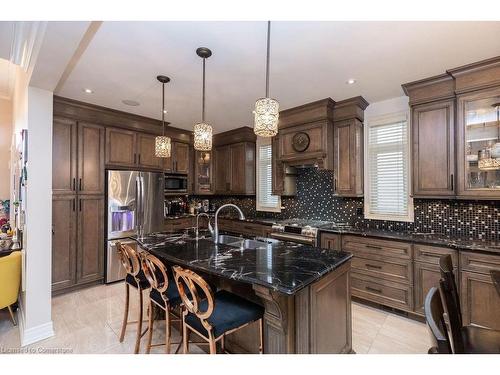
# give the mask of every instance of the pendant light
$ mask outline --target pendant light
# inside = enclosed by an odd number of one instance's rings
[[[200,151],[210,151],[212,148],[212,126],[205,122],[205,60],[213,54],[209,48],[201,47],[196,50],[197,55],[203,59],[203,74],[202,97],[202,118],[201,122],[194,125],[194,149]]]
[[[270,98],[269,93],[269,76],[270,54],[270,40],[271,22],[268,20],[267,37],[267,47],[266,70],[266,90],[265,97],[257,100],[255,104],[254,117],[254,133],[259,136],[264,137],[274,137],[278,132],[279,104],[277,100]]]
[[[491,106],[494,107],[496,111],[497,133],[497,142],[492,147],[481,150],[478,153],[478,169],[485,171],[500,170],[500,103],[496,103]]]
[[[155,139],[155,157],[168,158],[171,156],[171,138],[166,136],[165,135],[165,119],[164,121],[165,113],[165,83],[168,83],[170,80],[170,78],[162,75],[157,76],[157,80],[162,83],[162,136],[157,136]]]

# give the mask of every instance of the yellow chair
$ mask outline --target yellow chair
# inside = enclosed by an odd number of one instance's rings
[[[0,257],[0,309],[8,308],[13,324],[17,325],[11,306],[17,301],[18,297],[21,280],[21,251],[13,251],[9,256]]]

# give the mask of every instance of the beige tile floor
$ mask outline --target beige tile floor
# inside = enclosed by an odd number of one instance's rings
[[[54,298],[52,302],[55,337],[28,346],[36,351],[53,348],[69,349],[71,353],[133,353],[136,325],[129,325],[123,344],[118,341],[124,303],[124,287],[122,283],[117,284],[96,286]],[[430,338],[425,324],[357,303],[352,303],[353,333],[353,348],[358,353],[426,353],[430,345]],[[16,348],[20,346],[19,330],[10,323],[7,310],[1,310],[0,315],[0,348]],[[153,342],[164,342],[164,322],[158,321],[155,326]],[[132,299],[131,316],[136,317],[137,305]],[[201,349],[192,344],[191,353],[201,353]],[[152,353],[163,353],[163,347],[152,348]],[[179,341],[179,333],[174,329],[173,340]],[[140,350],[143,351],[145,339]]]

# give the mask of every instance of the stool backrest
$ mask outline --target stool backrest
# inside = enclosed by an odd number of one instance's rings
[[[146,278],[150,284],[153,289],[155,289],[162,294],[168,289],[169,283],[167,269],[163,262],[155,256],[149,253],[145,252],[142,258],[142,269],[144,273]]]
[[[459,318],[459,313],[457,309],[457,304],[452,292],[451,293],[452,287],[449,278],[445,278],[440,280],[440,292],[444,310],[448,317],[450,331],[451,335],[453,350],[454,354],[459,354],[464,353],[464,344],[462,334],[462,328],[461,321]]]
[[[462,326],[462,316],[459,295],[458,288],[456,284],[455,276],[453,270],[453,266],[452,259],[450,255],[444,255],[440,257],[439,264],[440,268],[441,278],[446,281],[445,286],[446,287],[445,291],[450,294],[452,301],[455,306],[456,315],[454,318],[458,320],[458,325]]]
[[[130,246],[122,244],[117,241],[116,246],[119,253],[121,262],[126,272],[134,277],[138,275],[141,269],[141,264],[138,252]]]
[[[444,318],[444,311],[439,290],[435,287],[432,287],[427,294],[424,304],[424,309],[426,321],[430,331],[431,331],[434,347],[429,350],[429,353],[446,354],[452,354],[451,346]]]
[[[208,319],[212,313],[214,308],[214,295],[209,285],[201,276],[190,270],[182,268],[178,266],[173,266],[175,281],[182,301],[186,308],[189,312],[196,315],[201,321]],[[206,306],[202,306],[202,301],[207,300]]]

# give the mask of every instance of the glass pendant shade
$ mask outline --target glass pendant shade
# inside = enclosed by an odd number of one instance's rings
[[[212,148],[212,126],[206,123],[202,122],[194,125],[194,149],[198,151],[210,151]]]
[[[171,138],[166,136],[157,136],[155,139],[155,155],[156,157],[167,158],[171,157]]]
[[[269,98],[262,98],[257,100],[255,104],[254,117],[254,133],[259,136],[264,137],[271,137],[275,136],[278,132],[279,104],[277,100]]]

